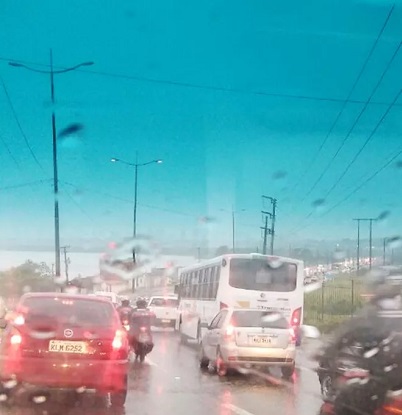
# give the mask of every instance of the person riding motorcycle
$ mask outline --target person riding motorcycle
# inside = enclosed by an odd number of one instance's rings
[[[351,345],[360,347],[362,351],[362,356],[358,363],[362,369],[368,370],[370,376],[362,382],[349,383],[340,388],[334,399],[334,409],[336,415],[374,414],[377,409],[381,407],[388,391],[402,388],[402,312],[401,285],[392,283],[390,277],[382,275],[376,277],[369,287],[370,299],[357,316],[347,321],[336,330],[331,338],[324,346],[316,357],[335,360],[340,349]]]
[[[148,309],[146,300],[142,298],[138,298],[136,302],[136,307],[133,311],[131,315],[130,334],[130,343],[132,346],[134,351],[136,351],[136,357],[138,357],[137,348],[138,343],[140,338],[146,333],[149,340],[147,343],[146,352],[147,353],[151,352],[154,346],[151,333],[152,313]]]
[[[131,316],[134,309],[133,308],[130,303],[130,302],[127,298],[123,298],[125,299],[122,299],[121,306],[118,307],[117,310],[120,317],[121,321],[125,320],[127,321],[131,320]]]

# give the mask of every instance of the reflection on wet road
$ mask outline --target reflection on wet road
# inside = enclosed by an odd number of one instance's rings
[[[222,379],[213,374],[201,372],[198,367],[195,348],[187,345],[181,345],[176,334],[171,331],[155,332],[155,347],[145,364],[132,364],[129,382],[129,393],[124,411],[108,408],[107,402],[90,396],[84,396],[79,402],[74,396],[41,406],[21,403],[13,408],[1,407],[1,415],[123,415],[127,414],[146,415],[161,414],[190,415],[265,415],[271,413],[279,413],[289,415],[305,415],[316,414],[321,403],[317,375],[309,369],[301,357],[298,360],[298,368],[291,383],[285,382],[281,385],[275,385],[265,377],[256,375],[236,375]],[[280,378],[279,371],[272,370],[272,375]]]

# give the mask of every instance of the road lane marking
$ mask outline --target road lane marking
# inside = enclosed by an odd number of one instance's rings
[[[232,404],[222,404],[223,407],[230,410],[234,413],[240,415],[254,415],[254,414]]]

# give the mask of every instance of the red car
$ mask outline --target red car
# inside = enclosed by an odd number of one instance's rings
[[[111,406],[124,406],[127,393],[128,363],[129,347],[127,335],[121,324],[118,314],[110,301],[101,298],[88,296],[52,293],[25,294],[19,302],[15,312],[8,316],[8,324],[2,336],[0,347],[0,379],[5,386],[11,379],[19,385],[30,385],[48,393],[53,389],[68,389],[80,391],[93,390],[102,395],[110,394]]]

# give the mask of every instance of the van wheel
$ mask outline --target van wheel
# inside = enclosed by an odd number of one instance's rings
[[[284,366],[281,368],[282,376],[286,379],[287,379],[291,378],[295,370],[295,364],[291,365],[293,366]]]
[[[179,327],[180,343],[183,344],[187,344],[187,337],[186,335],[182,333],[182,324],[180,324]]]
[[[208,369],[209,365],[209,360],[205,355],[204,349],[202,343],[200,343],[199,348],[198,356],[200,369],[204,370]]]
[[[224,377],[227,375],[228,371],[227,367],[224,362],[220,351],[219,348],[217,352],[216,365],[216,371],[219,377]]]

